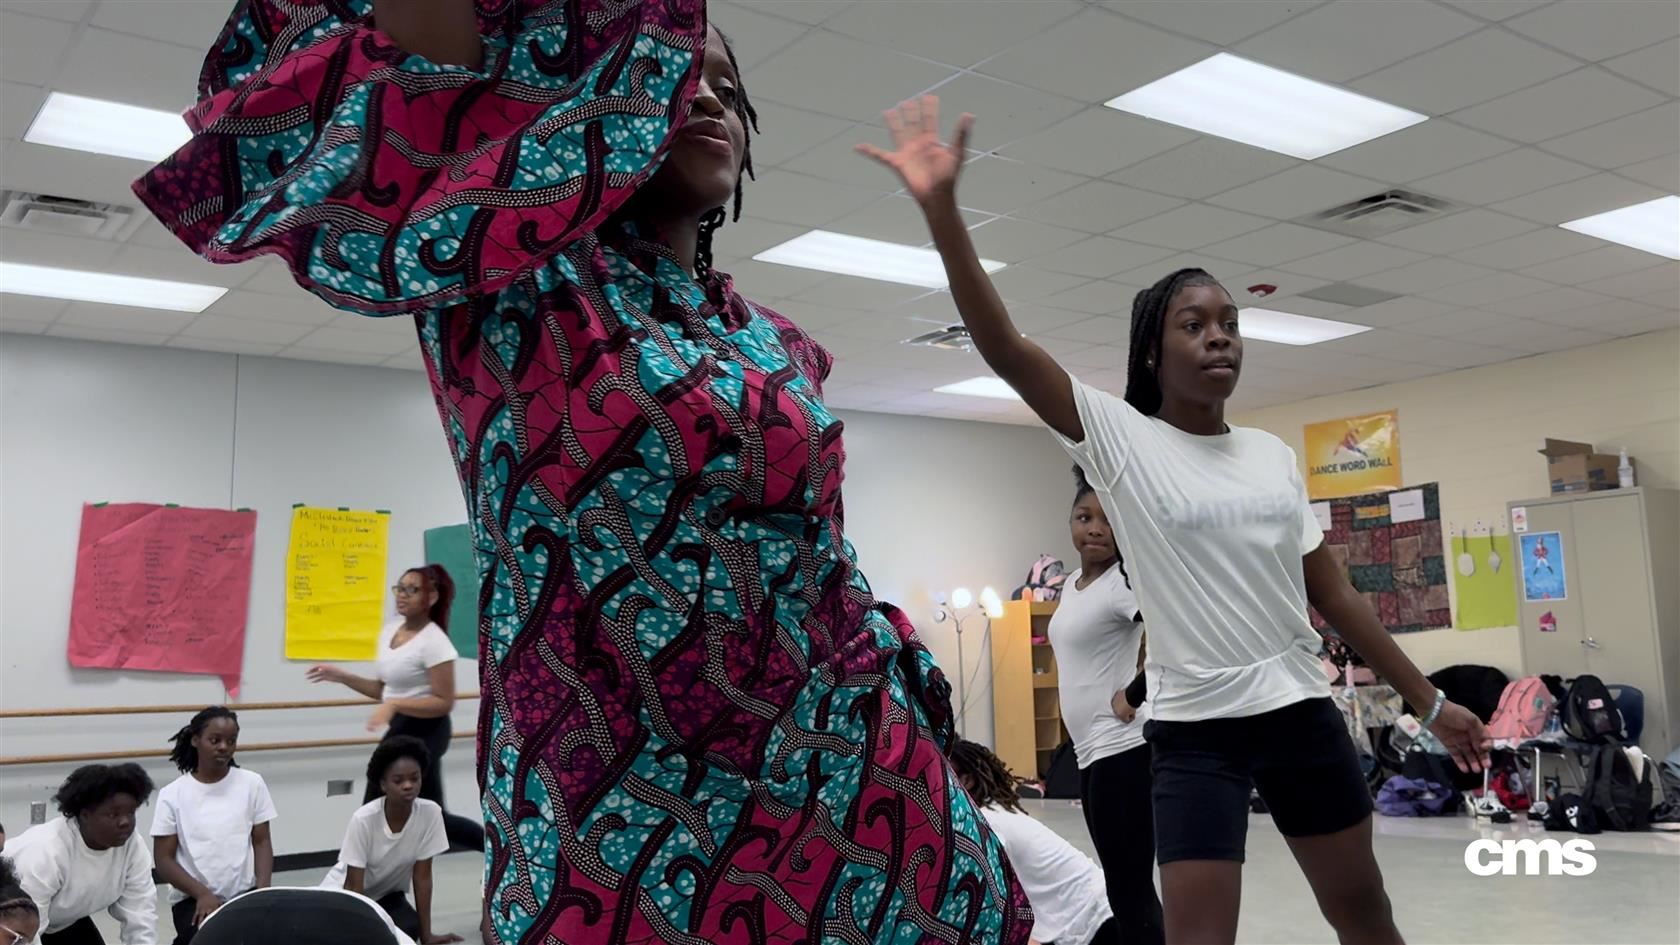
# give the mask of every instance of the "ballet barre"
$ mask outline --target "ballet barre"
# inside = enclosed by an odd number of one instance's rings
[[[154,714],[191,714],[202,710],[209,703],[195,703],[179,705],[144,706],[116,706],[46,709],[26,709],[0,710],[0,720],[12,719]],[[259,702],[224,705],[235,712],[371,706],[378,703],[367,699]],[[481,694],[474,692],[457,695],[456,701],[478,700]]]
[[[39,765],[51,765],[124,760],[159,759],[169,758],[169,749],[142,749],[124,751],[12,756],[0,756],[0,767]],[[376,737],[363,737],[246,744],[239,744],[238,753],[298,750],[378,745],[382,739]],[[451,739],[475,738],[477,733],[473,731],[451,733]]]

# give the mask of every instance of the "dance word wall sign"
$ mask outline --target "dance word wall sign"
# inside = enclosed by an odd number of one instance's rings
[[[73,585],[67,657],[75,667],[196,673],[220,676],[230,697],[238,696],[251,585],[256,512],[140,503],[84,504]]]
[[[1332,499],[1401,488],[1400,444],[1398,410],[1388,411],[1304,425],[1304,436],[1307,492],[1311,499]]]
[[[1406,633],[1451,626],[1451,617],[1437,484],[1432,483],[1395,493],[1377,493],[1330,500],[1329,505],[1330,528],[1325,530],[1325,544],[1354,587],[1370,602],[1384,625],[1392,633]],[[1312,625],[1323,633],[1331,628],[1315,610]]]
[[[293,511],[286,574],[286,659],[298,660],[373,661],[385,613],[389,512],[298,506]]]

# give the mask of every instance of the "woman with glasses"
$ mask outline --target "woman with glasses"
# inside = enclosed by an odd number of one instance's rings
[[[374,678],[358,676],[336,666],[318,665],[307,671],[310,681],[338,683],[380,703],[368,722],[369,731],[386,730],[386,736],[410,735],[425,743],[431,758],[423,774],[421,797],[444,807],[446,832],[452,848],[482,850],[485,836],[481,822],[449,814],[444,806],[440,759],[449,747],[452,735],[450,716],[456,700],[455,662],[459,656],[446,631],[455,592],[453,580],[442,566],[431,564],[406,571],[393,589],[398,617],[379,634]],[[382,795],[379,784],[369,781],[363,803],[374,801]]]

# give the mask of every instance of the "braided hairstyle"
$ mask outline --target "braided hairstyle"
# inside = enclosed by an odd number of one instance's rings
[[[1073,471],[1076,484],[1076,490],[1072,505],[1077,506],[1087,495],[1092,495],[1095,491],[1082,468],[1075,464]],[[1115,536],[1116,565],[1128,587],[1132,586],[1123,555],[1119,550],[1117,533],[1113,532],[1112,521],[1110,527]]]
[[[1017,787],[1020,781],[991,750],[975,742],[959,739],[949,752],[949,761],[960,778],[967,779],[966,789],[974,801],[981,806],[993,806],[1020,813],[1025,813],[1019,803]]]
[[[730,219],[739,221],[743,200],[743,180],[748,177],[755,178],[751,152],[751,136],[758,131],[756,111],[748,96],[735,53],[727,36],[719,28],[718,33],[737,78],[736,96],[733,108],[743,123],[745,145],[741,173],[738,177],[732,207],[732,214],[728,215],[723,207],[717,207],[701,218],[695,265],[696,275],[704,280],[713,272],[713,234]]]
[[[197,713],[188,724],[180,729],[171,739],[173,746],[168,757],[182,773],[190,773],[198,769],[198,753],[192,742],[194,738],[202,733],[207,725],[213,720],[224,718],[231,720],[237,728],[238,722],[237,714],[224,706],[210,706]]]
[[[1184,268],[1171,273],[1134,297],[1129,345],[1128,372],[1124,400],[1145,416],[1154,416],[1162,407],[1162,392],[1158,376],[1165,315],[1173,299],[1183,287],[1199,285],[1220,285],[1214,277],[1201,268]]]
[[[404,574],[414,574],[420,576],[427,590],[431,590],[437,592],[437,599],[428,611],[428,619],[444,630],[448,630],[449,618],[456,592],[456,588],[452,578],[443,566],[436,564],[429,564],[410,569]]]

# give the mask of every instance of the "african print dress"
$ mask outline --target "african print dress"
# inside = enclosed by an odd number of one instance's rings
[[[820,398],[829,355],[784,318],[742,299],[721,274],[696,282],[669,254],[613,215],[656,168],[696,89],[707,20],[702,0],[478,0],[487,53],[480,72],[410,57],[368,26],[369,0],[246,0],[205,61],[190,143],[135,184],[150,209],[195,251],[218,263],[277,253],[306,288],[341,308],[365,314],[412,313],[466,500],[481,575],[479,768],[487,827],[486,897],[496,936],[503,943],[1022,943],[1032,919],[997,841],[949,774],[942,752],[953,732],[948,686],[902,614],[874,600],[841,530],[842,428]]]

